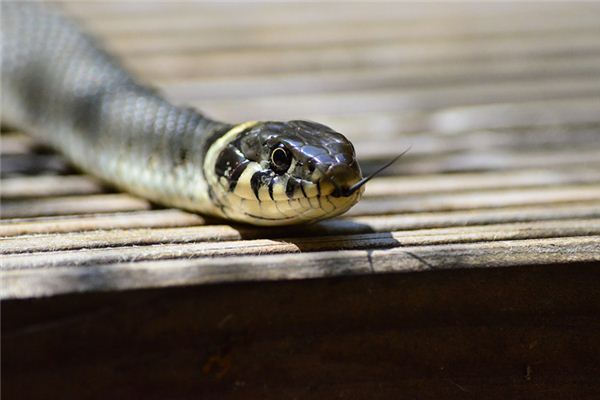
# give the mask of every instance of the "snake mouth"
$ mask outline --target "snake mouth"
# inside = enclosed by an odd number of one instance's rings
[[[346,212],[360,200],[363,190],[354,192],[351,196],[345,197],[335,197],[331,194],[305,198],[294,201],[292,203],[296,202],[296,207],[290,207],[290,202],[281,201],[265,202],[256,201],[251,203],[247,200],[242,200],[240,206],[236,208],[237,218],[242,221],[249,222],[256,225],[271,226],[297,224],[312,223],[340,215]],[[242,214],[238,213],[243,210]]]
[[[296,189],[292,197],[284,189],[285,183],[280,181],[270,192],[268,186],[262,186],[256,193],[246,184],[239,183],[235,191],[227,193],[222,197],[223,211],[227,216],[235,218],[243,222],[247,222],[257,225],[265,225],[269,226],[290,224],[309,223],[333,217],[344,213],[359,201],[364,189],[360,188],[347,196],[339,196],[336,187],[330,180],[321,179],[316,182],[306,182]]]

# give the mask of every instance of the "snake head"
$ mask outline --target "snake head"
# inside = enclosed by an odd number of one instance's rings
[[[205,173],[212,191],[213,201],[220,205],[221,212],[226,216],[240,221],[261,225],[281,225],[316,221],[341,214],[358,202],[364,190],[361,172],[352,143],[341,134],[324,125],[305,121],[290,121],[286,122],[253,122],[237,125],[215,143],[207,154],[205,165]]]

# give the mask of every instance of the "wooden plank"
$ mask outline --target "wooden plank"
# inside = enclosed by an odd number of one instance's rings
[[[493,62],[498,59],[550,59],[576,57],[596,57],[600,51],[595,35],[582,35],[577,41],[567,38],[558,38],[551,42],[535,39],[516,41],[512,39],[488,41],[482,40],[460,46],[449,46],[443,43],[424,46],[420,43],[408,44],[404,43],[345,46],[322,48],[308,48],[298,51],[294,49],[259,50],[254,49],[203,53],[161,54],[139,56],[123,54],[122,58],[126,65],[147,79],[165,79],[169,78],[188,79],[199,77],[279,74],[302,71],[314,71],[355,68],[359,69],[396,66],[400,67],[449,62],[452,63],[476,60]]]
[[[411,133],[394,132],[383,129],[379,130],[379,124],[362,129],[360,125],[344,130],[346,124],[335,123],[331,126],[339,127],[341,132],[353,141],[358,155],[361,160],[375,159],[387,154],[397,154],[400,149],[410,147],[401,163],[424,160],[432,160],[436,157],[447,157],[459,152],[469,154],[473,156],[490,152],[499,153],[510,151],[529,152],[540,155],[546,152],[553,152],[567,148],[586,148],[592,151],[596,146],[600,124],[594,124],[578,126],[569,125],[503,128],[499,129],[484,129],[473,131],[456,131],[461,121],[445,121],[444,123],[447,134],[436,133],[431,131]],[[511,124],[511,114],[506,113],[506,124]],[[341,122],[332,118],[331,122]],[[516,118],[512,122],[519,123]]]
[[[577,150],[571,149],[567,150],[539,151],[527,150],[523,151],[513,150],[488,150],[475,153],[469,152],[457,152],[452,154],[424,157],[413,157],[407,154],[404,160],[391,166],[386,170],[386,174],[424,174],[475,171],[498,170],[519,170],[525,168],[540,168],[546,165],[560,166],[567,168],[596,163],[600,156],[600,151],[592,147],[585,149]],[[384,161],[390,159],[406,149],[407,143],[403,141],[393,146],[389,145],[385,153],[366,154],[369,148],[358,150],[359,158],[363,170],[367,173],[371,172]]]
[[[3,218],[20,218],[38,216],[42,215],[47,216],[73,214],[80,214],[106,212],[129,211],[148,210],[151,206],[147,200],[133,197],[127,194],[95,194],[97,195],[69,196],[34,199],[15,201],[17,200],[4,201],[0,207],[0,213]]]
[[[426,246],[453,243],[545,238],[600,235],[600,220],[580,221],[569,221],[545,222],[538,224],[503,225],[406,232],[390,232],[321,237],[239,240],[241,236],[229,227],[215,228],[211,234],[206,228],[137,232],[103,232],[95,236],[85,235],[74,240],[64,236],[58,243],[47,237],[39,238],[49,242],[41,248],[20,250],[18,246],[24,242],[11,243],[7,239],[0,244],[0,251],[5,255],[1,267],[6,270],[68,266],[81,266],[168,259],[184,259],[211,257],[252,256],[268,254],[282,254],[342,250],[389,248],[400,246]],[[223,240],[215,242],[211,240],[219,237]],[[200,234],[197,239],[193,238],[194,233]],[[84,254],[77,250],[87,248]],[[69,249],[62,251],[61,246]]]
[[[375,67],[367,69],[338,69],[331,71],[302,71],[291,73],[263,76],[259,75],[216,77],[196,77],[189,79],[181,79],[155,80],[154,83],[168,96],[182,102],[207,99],[232,98],[247,98],[257,96],[312,93],[390,88],[417,88],[467,84],[475,82],[497,82],[520,81],[552,78],[557,79],[573,77],[590,76],[599,70],[600,56],[586,56],[581,58],[531,59],[510,59],[500,63],[491,63],[486,60],[473,60],[439,63],[400,67]]]
[[[495,209],[417,213],[402,215],[363,216],[326,221],[292,230],[295,235],[303,235],[351,233],[366,233],[376,231],[385,231],[493,224],[498,223],[556,220],[574,218],[582,219],[600,217],[600,201],[576,202],[565,204],[552,204],[540,206],[524,206]],[[98,214],[91,216],[81,216],[49,217],[26,219],[4,220],[0,225],[0,237],[9,237],[55,233],[84,232],[100,230],[177,227],[183,227],[203,225],[205,221],[202,217],[177,210],[156,210],[148,211],[111,214]],[[257,238],[265,234],[263,229],[250,230],[246,228],[243,232],[245,237]],[[269,229],[269,235],[283,237],[286,232],[290,232],[289,228],[282,229]],[[234,227],[239,232],[243,227]]]
[[[562,125],[569,123],[581,123],[599,121],[600,109],[600,97],[591,97],[587,99],[575,100],[559,100],[512,104],[508,103],[502,104],[480,105],[443,110],[435,114],[430,121],[430,128],[436,132],[449,133],[455,133],[472,130],[507,128],[521,126]]]
[[[460,173],[449,175],[428,175],[374,178],[366,188],[365,195],[369,197],[400,196],[418,194],[425,194],[466,191],[480,191],[504,189],[513,189],[521,187],[558,186],[565,184],[590,183],[596,183],[600,181],[600,165],[591,164],[585,166],[566,169],[562,168],[527,169],[514,171],[494,171],[471,173]]]
[[[513,102],[527,102],[540,101],[550,98],[565,100],[571,98],[600,96],[600,82],[589,77],[556,80],[552,79],[521,82],[495,83],[479,83],[442,87],[410,89],[391,89],[356,91],[321,94],[255,97],[251,99],[238,99],[191,102],[192,105],[218,118],[229,120],[247,120],[252,118],[265,119],[293,119],[299,116],[320,114],[339,115],[368,112],[398,113],[420,111],[435,111],[443,108]]]
[[[412,5],[387,3],[384,7],[374,8],[366,3],[338,4],[320,4],[276,5],[266,2],[254,3],[250,6],[240,2],[216,6],[205,3],[191,7],[181,4],[176,8],[161,7],[145,14],[142,5],[136,12],[136,18],[130,18],[129,13],[115,12],[107,12],[106,7],[99,7],[100,11],[92,13],[78,12],[73,3],[67,2],[63,5],[71,12],[83,19],[93,30],[104,34],[154,32],[170,32],[196,29],[200,26],[212,29],[222,29],[223,25],[247,29],[263,27],[294,26],[303,25],[309,28],[316,24],[327,25],[335,25],[340,23],[374,21],[382,23],[395,22],[399,28],[420,23],[453,27],[468,18],[474,26],[480,19],[482,24],[495,25],[510,25],[510,21],[536,17],[540,20],[549,19],[548,25],[552,24],[552,19],[561,16],[565,19],[571,20],[600,12],[596,6],[579,3],[576,7],[559,4],[547,7],[520,5],[518,12],[511,8],[489,3],[481,6],[465,3],[451,7],[440,5]]]
[[[361,21],[351,22],[343,21],[333,24],[313,24],[308,30],[306,25],[300,26],[289,25],[279,26],[240,27],[228,25],[219,28],[219,36],[212,35],[214,29],[201,24],[182,30],[154,30],[140,37],[129,32],[104,32],[103,39],[112,50],[121,54],[140,55],[159,53],[165,54],[250,48],[259,49],[284,47],[301,49],[310,46],[316,47],[333,46],[343,44],[364,44],[390,41],[417,42],[427,45],[432,41],[441,41],[454,44],[473,38],[493,39],[504,36],[542,36],[550,40],[565,35],[573,37],[597,31],[597,14],[580,14],[576,20],[554,15],[544,19],[533,19],[525,15],[516,15],[509,21],[503,18],[504,24],[499,24],[498,17],[484,18],[475,24],[465,25],[462,21],[450,20],[445,24],[407,24],[399,29],[397,20],[389,21]]]
[[[77,195],[98,194],[107,191],[107,188],[97,180],[89,176],[77,175],[65,176],[43,175],[31,176],[2,179],[0,182],[0,199],[5,200],[12,200],[30,198],[37,198],[70,195]]]
[[[349,22],[371,20],[377,21],[396,20],[400,17],[406,18],[407,10],[403,7],[385,7],[374,9],[364,4],[356,3],[342,7],[337,7],[330,5],[323,5],[316,7],[306,7],[305,5],[277,6],[270,5],[266,8],[266,3],[258,4],[253,7],[244,7],[239,3],[235,5],[231,4],[227,7],[213,8],[209,6],[195,7],[194,12],[186,13],[175,10],[157,15],[150,15],[145,18],[129,18],[129,16],[112,15],[106,18],[91,18],[86,20],[87,24],[93,31],[101,33],[107,32],[134,33],[153,32],[157,30],[185,30],[192,29],[200,24],[207,27],[216,28],[221,27],[225,22],[230,25],[246,27],[260,26],[268,21],[272,25],[292,25],[322,23],[330,24],[339,21]]]
[[[116,264],[58,267],[39,270],[31,268],[0,272],[6,288],[1,295],[5,299],[36,297],[85,291],[100,291],[164,287],[232,282],[279,280],[312,279],[326,276],[400,272],[428,271],[449,268],[455,269],[464,268],[503,267],[514,265],[544,265],[572,262],[600,262],[600,236],[555,238],[450,244],[431,246],[405,246],[389,249],[375,250],[354,250],[288,254],[258,255],[251,257],[239,257],[187,259]]]
[[[362,229],[366,226],[376,225],[381,231],[388,230],[402,230],[459,226],[480,225],[508,222],[538,221],[571,218],[596,218],[600,213],[599,202],[595,200],[590,202],[574,202],[566,204],[550,204],[474,210],[433,212],[398,215],[363,216],[329,222],[327,225],[321,224],[318,229],[326,229],[329,224],[334,227],[348,225],[358,230]],[[315,229],[312,234],[318,233]]]
[[[576,138],[586,130],[591,130],[590,135],[597,131],[597,109],[595,105],[595,97],[566,99],[548,101],[518,102],[521,108],[508,105],[511,103],[498,103],[482,105],[459,106],[429,111],[413,110],[400,113],[380,112],[358,112],[354,114],[335,115],[319,114],[308,114],[302,117],[310,120],[321,121],[356,140],[369,135],[387,139],[401,136],[405,137],[422,133],[422,141],[431,140],[440,140],[440,134],[452,133],[457,136],[462,133],[468,136],[464,139],[476,139],[467,135],[484,135],[483,142],[487,143],[487,140],[504,141],[512,137],[504,134],[518,133],[512,136],[514,141],[523,136],[527,138],[527,132],[537,132],[536,139],[542,142],[548,140],[561,140],[556,137],[572,135]],[[482,109],[482,114],[470,121],[466,121],[465,116],[476,114],[477,109]],[[456,140],[453,147],[464,144],[464,140]],[[480,140],[474,140],[472,146],[481,146]],[[532,119],[526,122],[523,117],[528,114]],[[557,118],[564,118],[559,123]]]
[[[354,207],[347,212],[347,216],[392,214],[399,213],[444,211],[459,210],[471,210],[483,208],[494,208],[574,202],[581,201],[592,201],[600,198],[600,184],[583,185],[555,186],[544,188],[531,188],[509,189],[455,193],[432,194],[385,198],[365,198]]]
[[[454,243],[596,235],[600,235],[600,219],[570,219],[555,221],[539,221],[511,224],[493,224],[482,226],[459,227],[404,231],[388,231],[389,224],[370,224],[363,227],[364,233],[360,233],[352,226],[339,226],[335,236],[293,236],[298,229],[290,229],[286,232],[266,232],[250,228],[213,225],[184,228],[128,229],[22,237],[0,240],[0,254],[24,254],[14,267],[14,259],[5,259],[4,268],[26,268],[59,259],[61,263],[69,263],[73,256],[88,264],[80,254],[72,252],[68,253],[49,254],[47,261],[41,253],[32,257],[31,253],[54,252],[87,249],[102,249],[97,252],[87,251],[94,263],[101,263],[94,257],[102,257],[102,263],[118,254],[117,261],[122,262],[133,253],[143,258],[157,259],[176,253],[178,257],[200,257],[218,255],[229,255],[285,253],[323,251],[341,249],[392,247],[400,245],[432,245]],[[282,238],[277,240],[247,240],[253,237]],[[191,246],[179,246],[189,242]],[[335,233],[329,230],[328,235]]]
[[[0,221],[0,237],[6,237],[24,235],[48,233],[90,231],[106,229],[143,228],[189,226],[202,225],[206,221],[201,216],[174,209],[165,209],[163,210],[139,211],[86,215],[81,215],[57,217],[48,217],[24,219],[7,219]]]

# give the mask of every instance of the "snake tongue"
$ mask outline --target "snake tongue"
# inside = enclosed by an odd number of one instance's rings
[[[357,182],[351,186],[350,186],[345,189],[341,189],[340,187],[336,186],[336,190],[342,190],[338,195],[345,196],[350,196],[358,190],[374,177],[393,164],[407,152],[410,150],[410,147],[404,151],[400,154],[385,164],[377,170],[368,176],[361,179]]]

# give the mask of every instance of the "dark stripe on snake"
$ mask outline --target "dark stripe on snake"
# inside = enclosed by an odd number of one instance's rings
[[[297,189],[300,184],[296,178],[290,176],[287,182],[286,187],[286,193],[287,197],[291,199],[294,195]]]
[[[259,196],[259,192],[261,185],[265,184],[267,179],[268,177],[269,179],[269,173],[267,172],[262,171],[258,171],[253,174],[250,182],[251,186],[256,198],[260,200]]]
[[[229,177],[230,181],[229,187],[229,191],[232,192],[234,191],[237,185],[239,178],[247,167],[250,162],[251,161],[245,160],[243,162],[238,164],[233,171]]]
[[[271,199],[272,200],[274,201],[273,193],[274,179],[271,179],[268,184],[268,192]]]
[[[304,197],[304,198],[308,198],[308,197],[305,191],[304,186],[304,181],[303,179],[300,183],[300,188],[302,193]]]

